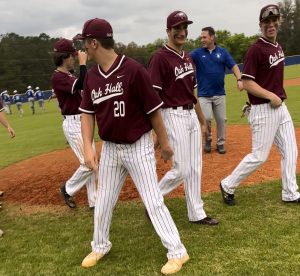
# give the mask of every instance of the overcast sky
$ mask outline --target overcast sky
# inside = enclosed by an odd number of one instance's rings
[[[166,19],[169,13],[176,10],[183,10],[194,23],[189,26],[189,38],[196,39],[200,34],[202,27],[208,26],[212,26],[217,30],[227,30],[233,33],[243,33],[248,36],[259,33],[258,18],[260,9],[265,5],[272,3],[277,3],[267,0],[209,0],[207,1],[199,0],[106,0],[17,0],[0,0],[0,34],[3,34],[12,32],[22,36],[37,36],[41,33],[45,33],[52,37],[64,37],[70,39],[76,34],[80,32],[85,21],[96,17],[108,20],[111,24],[113,28],[115,41],[127,44],[133,41],[139,45],[143,45],[153,42],[157,39],[166,37]]]

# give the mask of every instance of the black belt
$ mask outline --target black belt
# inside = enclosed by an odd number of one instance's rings
[[[190,110],[194,108],[194,104],[192,103],[190,104],[189,104],[181,106],[180,107],[182,107],[183,110]],[[177,109],[178,107],[172,107],[173,109]]]
[[[65,120],[68,116],[68,118],[73,118],[74,120],[78,118],[76,117],[81,114],[77,114],[75,115],[63,115],[63,116]]]

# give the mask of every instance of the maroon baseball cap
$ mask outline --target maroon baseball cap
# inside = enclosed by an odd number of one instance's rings
[[[53,51],[55,52],[62,53],[76,54],[77,53],[76,49],[72,40],[64,39],[65,38],[58,40],[54,45]]]
[[[259,22],[261,22],[267,19],[267,18],[274,17],[280,17],[280,13],[279,8],[277,5],[273,4],[269,4],[269,5],[263,7],[260,12],[259,18]]]
[[[180,11],[173,11],[167,18],[167,28],[169,29],[178,25],[182,23],[192,24],[194,22],[189,20],[186,14],[184,12]]]
[[[72,39],[77,40],[83,40],[89,38],[95,38],[102,39],[109,38],[113,38],[113,31],[111,26],[110,23],[103,19],[96,18],[86,21],[83,27],[82,34],[77,35]]]

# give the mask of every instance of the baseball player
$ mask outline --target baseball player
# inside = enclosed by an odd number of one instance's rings
[[[12,114],[11,108],[11,104],[10,97],[7,90],[6,90],[2,92],[1,92],[0,96],[4,105],[4,108],[7,114]]]
[[[278,32],[280,19],[280,13],[277,5],[267,5],[261,9],[259,17],[259,24],[262,35],[248,50],[245,57],[242,78],[244,87],[247,91],[251,108],[248,120],[251,125],[252,131],[252,152],[244,157],[244,158],[231,174],[222,180],[220,184],[221,191],[224,202],[229,205],[234,205],[235,201],[234,194],[235,190],[241,182],[267,160],[269,154],[273,143],[274,143],[281,154],[282,194],[282,202],[300,203],[300,197],[296,180],[297,146],[293,122],[284,101],[287,97],[283,86],[284,70],[284,54],[282,49],[276,40]]]
[[[187,199],[188,217],[190,222],[199,224],[214,225],[218,224],[217,220],[207,216],[204,210],[201,195],[202,154],[200,121],[204,133],[208,132],[205,118],[203,114],[197,98],[194,94],[194,89],[196,86],[196,77],[191,57],[182,49],[187,38],[188,30],[188,25],[192,23],[184,12],[180,11],[174,11],[167,17],[167,29],[168,41],[166,45],[155,53],[151,58],[149,63],[148,70],[152,80],[153,86],[157,91],[164,103],[162,107],[162,116],[167,129],[169,139],[174,152],[172,169],[166,173],[159,183],[159,187],[163,195],[166,195],[183,182]]]
[[[45,111],[44,104],[44,97],[43,93],[38,86],[37,88],[36,86],[35,90],[36,90],[34,94],[34,96],[38,102],[40,110],[43,111]]]
[[[163,244],[167,249],[168,262],[162,268],[161,273],[166,274],[171,274],[180,270],[182,266],[189,258],[185,248],[180,239],[178,231],[158,189],[154,148],[151,132],[153,126],[162,147],[162,157],[166,160],[171,157],[172,151],[169,145],[166,132],[161,117],[159,108],[163,103],[153,90],[147,71],[135,61],[123,55],[117,55],[114,49],[113,31],[110,24],[105,20],[96,18],[87,21],[84,25],[82,34],[75,38],[84,40],[83,44],[89,57],[97,63],[87,74],[85,82],[83,98],[80,109],[83,113],[82,124],[86,163],[90,168],[97,169],[97,158],[96,153],[92,147],[92,138],[96,119],[99,131],[99,135],[103,141],[99,171],[98,189],[94,219],[94,235],[92,243],[92,251],[82,262],[82,267],[90,267],[96,265],[97,261],[109,252],[112,245],[109,239],[109,231],[113,211],[126,176],[130,174],[139,192],[149,214],[153,225]]]
[[[84,163],[83,148],[83,144],[81,130],[81,113],[78,108],[79,108],[82,98],[81,93],[86,72],[86,64],[87,56],[84,52],[80,51],[77,52],[71,40],[61,39],[54,44],[53,57],[54,64],[58,67],[54,72],[51,79],[52,87],[56,96],[64,119],[63,122],[63,128],[64,134],[70,146],[80,162],[80,166],[68,181],[61,186],[60,190],[67,205],[71,208],[75,208],[76,206],[73,196],[85,185],[87,189],[88,201],[90,208],[94,208],[95,204],[96,190],[96,175],[94,171],[89,169]],[[80,72],[79,79],[69,72],[74,69],[75,63],[75,57],[78,56],[80,67]]]
[[[34,92],[31,86],[29,86],[28,85],[27,90],[25,93],[26,97],[27,96],[29,104],[30,104],[30,108],[32,109],[32,114],[35,114],[35,110],[34,101],[35,101],[34,96]]]
[[[13,129],[10,125],[6,118],[5,114],[3,113],[4,109],[3,105],[2,104],[0,100],[0,122],[7,130],[11,138],[13,138],[15,137],[15,133]],[[4,234],[3,230],[0,229],[0,237]],[[3,191],[0,191],[0,197],[2,197],[4,193]],[[2,202],[0,202],[0,210],[2,207]]]
[[[3,113],[4,109],[3,105],[2,104],[0,100],[0,122],[7,130],[11,137],[12,138],[16,137],[15,136],[15,132],[11,126],[10,125],[7,119],[6,118],[5,114]]]
[[[19,94],[17,90],[14,90],[13,93],[13,97],[12,97],[14,102],[15,102],[16,105],[19,113],[19,116],[22,117],[24,113],[23,109],[22,108],[22,99],[21,94]]]

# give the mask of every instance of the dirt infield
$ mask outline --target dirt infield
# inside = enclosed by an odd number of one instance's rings
[[[292,86],[300,86],[300,78],[296,78],[292,79],[289,79],[284,81],[284,85],[285,87]]]
[[[60,184],[69,178],[79,165],[77,160],[71,149],[67,149],[53,152],[41,155],[12,165],[0,170],[0,190],[5,191],[5,202],[19,202],[31,205],[64,205],[59,190]],[[214,151],[209,154],[203,154],[203,165],[202,188],[202,192],[209,192],[218,190],[218,186],[220,181],[224,176],[228,175],[239,162],[251,149],[251,131],[249,125],[237,126],[227,126],[227,141],[226,145],[227,153],[223,156]],[[247,178],[243,185],[258,183],[280,178],[280,157],[277,151],[273,148],[267,162],[253,174]],[[129,200],[139,198],[139,196],[129,177],[128,177],[120,195],[120,200]],[[157,151],[157,157],[158,161],[157,168],[159,179],[170,167],[171,163],[164,164],[159,158],[159,154]],[[76,201],[80,204],[87,204],[85,188],[76,195]],[[185,195],[181,184],[177,189],[172,192],[169,196],[180,196]],[[296,128],[297,141],[300,141],[300,129]],[[298,162],[297,172],[300,172],[300,162]],[[100,149],[100,143],[98,143],[96,148]],[[299,143],[298,142],[298,149],[300,152]]]

